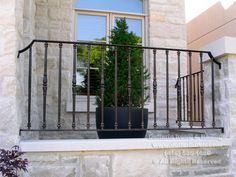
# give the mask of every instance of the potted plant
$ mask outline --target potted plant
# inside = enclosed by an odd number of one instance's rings
[[[98,138],[141,138],[145,137],[148,119],[148,110],[143,108],[143,123],[142,120],[142,107],[141,109],[142,101],[147,101],[147,96],[142,100],[141,73],[141,69],[143,69],[143,81],[149,77],[147,70],[142,67],[141,56],[142,58],[142,53],[141,49],[137,48],[117,47],[117,124],[115,125],[116,112],[115,103],[115,61],[114,48],[110,47],[106,52],[104,62],[104,100],[103,119],[104,123],[103,132],[101,129],[101,91],[98,92],[97,97],[96,121],[96,125],[98,130]],[[110,39],[110,43],[113,44],[128,45],[137,46],[141,42],[140,38],[133,33],[128,31],[128,27],[125,18],[120,18],[122,19],[116,20],[116,27],[112,30]],[[129,126],[129,112],[128,79],[128,59],[129,53],[130,51],[131,72],[130,70],[131,80],[131,99],[132,107],[130,112],[131,122],[131,126]],[[128,129],[125,131],[121,131],[117,130],[111,131],[106,131],[106,129],[116,129]],[[141,129],[142,127],[142,131],[135,131],[131,129]],[[144,87],[144,91],[148,89],[147,87]],[[102,72],[100,66],[99,72]]]

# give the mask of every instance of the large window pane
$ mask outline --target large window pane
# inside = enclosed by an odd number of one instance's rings
[[[76,7],[81,8],[93,9],[104,10],[118,11],[136,13],[143,13],[143,0],[76,0]]]
[[[105,41],[106,39],[106,16],[87,15],[83,14],[78,14],[77,21],[77,40],[96,41],[94,40]]]
[[[87,69],[88,63],[88,47],[85,45],[78,45],[77,48],[77,78],[76,76],[77,81],[76,88],[77,94],[82,95],[86,95],[87,93],[88,79],[87,81],[88,73],[88,67]],[[91,95],[95,95],[100,85],[100,77],[98,73],[98,68],[101,62],[102,53],[101,52],[101,47],[99,46],[93,45],[95,46],[91,46],[90,53],[90,93]]]
[[[139,38],[140,36],[140,44],[142,41],[142,20],[140,19],[136,19],[126,18],[126,20],[128,27],[128,31],[131,32],[135,33]],[[115,20],[117,20],[121,17],[116,17]]]

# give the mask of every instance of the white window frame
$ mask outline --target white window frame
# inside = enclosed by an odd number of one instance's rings
[[[146,15],[147,9],[147,0],[143,0],[143,8],[144,12],[142,13],[134,13],[118,11],[106,10],[91,9],[85,8],[79,8],[75,6],[76,4],[76,0],[74,0],[74,25],[75,23],[74,30],[75,28],[74,34],[74,38],[75,42],[77,40],[77,36],[76,31],[77,33],[77,16],[78,14],[91,15],[96,15],[107,16],[107,29],[106,27],[107,33],[107,41],[105,42],[109,43],[109,37],[111,34],[111,30],[113,29],[115,21],[114,18],[117,17],[124,17],[134,19],[141,19],[142,21],[142,45],[146,45],[147,43],[147,13]]]

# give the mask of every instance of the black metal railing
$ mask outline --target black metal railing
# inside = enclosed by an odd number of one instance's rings
[[[201,122],[201,126],[203,127],[205,126],[204,115],[204,89],[203,82],[204,84],[203,76],[203,72],[205,71],[199,71],[188,75],[182,76],[180,78],[177,82],[175,87],[177,88],[178,114],[179,119],[177,120],[179,128],[180,126],[181,128],[181,122]],[[192,93],[190,93],[190,90],[192,90]]]
[[[131,130],[140,131],[145,129],[150,130],[180,130],[203,129],[220,129],[223,133],[224,127],[216,125],[215,112],[215,92],[214,83],[215,63],[221,68],[221,64],[217,62],[209,51],[203,51],[153,47],[131,46],[97,43],[62,41],[40,40],[34,40],[26,47],[18,52],[18,57],[23,53],[28,51],[29,60],[28,77],[28,115],[26,127],[22,127],[20,131],[107,131],[115,130],[120,131],[124,131],[123,129],[119,129],[117,111],[117,102],[118,98],[117,89],[118,88],[117,81],[117,51],[119,48],[128,49],[128,69],[127,82],[129,117],[127,131]],[[141,75],[141,102],[142,116],[145,105],[144,102],[145,90],[144,92],[145,85],[144,70],[144,57],[147,61],[150,58],[153,65],[150,69],[151,71],[152,94],[152,98],[148,99],[153,103],[153,117],[150,117],[150,121],[153,121],[152,126],[144,127],[143,115],[139,128],[132,129],[131,111],[132,103],[131,95],[132,91],[131,59],[131,53],[133,48],[139,49],[141,53],[140,58],[142,64]],[[76,101],[76,65],[78,53],[77,46],[82,45],[87,46],[87,50],[88,54],[87,59],[87,97],[86,126],[82,128],[76,126],[76,108],[78,103]],[[44,47],[44,53],[42,89],[42,95],[43,101],[41,122],[43,123],[38,128],[32,127],[31,111],[32,99],[32,63],[37,62],[33,56],[33,49],[36,44]],[[101,76],[100,80],[101,110],[101,129],[91,128],[91,113],[90,102],[91,98],[90,81],[91,46],[100,46],[101,54],[100,62]],[[58,72],[57,119],[57,128],[54,129],[47,126],[47,103],[48,81],[48,49],[53,45],[58,47]],[[115,73],[111,73],[114,77],[115,122],[114,129],[104,129],[103,111],[104,107],[104,93],[106,89],[104,83],[104,67],[105,53],[108,50],[114,50],[115,66]],[[63,46],[71,47],[72,52],[71,61],[73,62],[71,83],[72,93],[72,115],[71,120],[66,120],[71,122],[71,128],[64,128],[62,120],[62,111],[61,107],[62,95],[62,80]],[[211,66],[211,117],[204,117],[204,71],[203,56],[210,58]],[[165,124],[162,126],[158,113],[158,81],[159,83],[158,74],[159,69],[156,64],[161,60],[165,61],[165,73],[161,73],[165,76],[165,91],[161,95],[165,92]],[[173,111],[173,105],[170,109],[170,95],[173,95],[171,91],[172,86],[170,79],[174,77],[170,65],[174,60],[177,61],[176,72],[176,77],[177,81],[175,86],[177,91],[176,104],[176,108],[177,112],[176,117],[170,116],[171,108]],[[199,72],[193,72],[193,60],[197,60],[200,67]],[[186,66],[181,65],[181,59],[188,59]],[[188,74],[181,71],[181,68],[187,68]],[[206,119],[212,123],[206,126]],[[170,123],[173,119],[176,124]],[[195,57],[192,54],[199,56]],[[189,123],[187,126],[185,122]]]

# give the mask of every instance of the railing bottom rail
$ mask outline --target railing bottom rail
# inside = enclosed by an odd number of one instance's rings
[[[179,128],[178,127],[176,128],[156,127],[158,128],[139,129],[20,129],[20,135],[22,131],[23,132],[27,132],[25,131],[36,132],[54,132],[58,131],[59,132],[63,131],[72,132],[77,132],[82,131],[80,132],[90,131],[88,132],[95,131],[102,131],[106,132],[113,131],[142,131],[146,130],[153,131],[159,130],[157,131],[167,130],[174,131],[191,130],[221,130],[222,133],[224,133],[224,127],[204,127],[206,128],[199,127]]]

